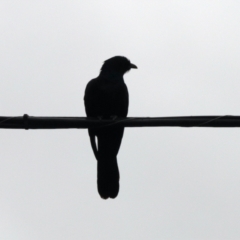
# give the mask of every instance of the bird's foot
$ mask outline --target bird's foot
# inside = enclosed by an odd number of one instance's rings
[[[117,115],[114,115],[110,116],[111,120],[113,120],[113,121],[117,119],[119,117]]]

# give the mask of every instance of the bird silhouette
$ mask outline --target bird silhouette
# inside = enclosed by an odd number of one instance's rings
[[[96,78],[91,80],[86,86],[84,100],[87,117],[97,117],[103,119],[109,119],[119,117],[126,117],[128,112],[129,99],[127,87],[122,76],[132,68],[137,68],[137,66],[131,63],[126,57],[120,56],[115,56],[105,61],[101,68],[99,76]],[[120,178],[117,160],[117,156],[121,143],[124,131],[124,127],[114,126],[113,127],[89,128],[88,130],[92,149],[97,161],[97,178],[98,192],[103,199],[114,198],[118,195],[119,189],[119,178]],[[97,143],[95,142],[97,137]]]

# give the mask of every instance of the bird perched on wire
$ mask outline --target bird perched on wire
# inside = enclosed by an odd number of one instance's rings
[[[101,68],[99,76],[96,78],[91,80],[86,86],[84,100],[87,117],[97,117],[101,119],[109,119],[119,117],[127,117],[129,100],[127,87],[122,76],[132,68],[137,68],[137,66],[131,63],[126,57],[120,56],[115,56],[105,61]],[[117,161],[117,156],[121,143],[124,131],[124,127],[115,126],[111,127],[92,128],[88,129],[92,149],[97,160],[97,178],[98,192],[103,199],[114,198],[118,195],[119,189],[119,171]],[[97,145],[96,142],[96,137],[97,139]]]

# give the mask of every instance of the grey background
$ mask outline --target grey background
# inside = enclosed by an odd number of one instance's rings
[[[130,94],[130,105],[129,116],[141,116],[145,117],[192,115],[240,115],[239,97],[240,59],[240,1],[222,0],[169,1],[159,0],[115,0],[88,1],[64,0],[35,0],[7,1],[1,0],[0,5],[0,78],[0,116],[19,116],[25,113],[35,116],[85,116],[83,101],[84,90],[88,81],[97,76],[104,60],[116,55],[126,56],[139,68],[124,75]],[[103,201],[98,195],[96,187],[96,162],[93,155],[86,130],[0,130],[0,240],[111,239],[224,240],[239,239],[240,191],[240,130],[236,128],[227,129],[189,128],[128,128],[125,133],[121,149],[118,157],[121,177],[120,195],[114,200]]]

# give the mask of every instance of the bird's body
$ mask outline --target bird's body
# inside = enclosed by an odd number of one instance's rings
[[[125,83],[122,77],[117,79],[106,76],[100,74],[98,77],[90,81],[87,85],[85,93],[85,102],[86,112],[87,116],[91,117],[95,117],[110,118],[111,116],[126,117],[128,112],[128,91]]]
[[[127,117],[129,101],[127,87],[122,76],[131,68],[136,68],[136,66],[130,63],[130,61],[124,57],[113,57],[112,59],[106,60],[102,67],[101,71],[98,77],[89,82],[86,87],[84,100],[86,113],[88,117],[95,117],[108,119],[115,117]],[[89,134],[93,151],[98,162],[98,177],[98,191],[101,197],[105,199],[109,197],[114,198],[117,196],[119,189],[119,173],[117,161],[117,156],[121,143],[124,131],[124,127],[103,127],[99,128],[95,128],[89,129]],[[97,144],[96,144],[95,137],[97,137]]]

